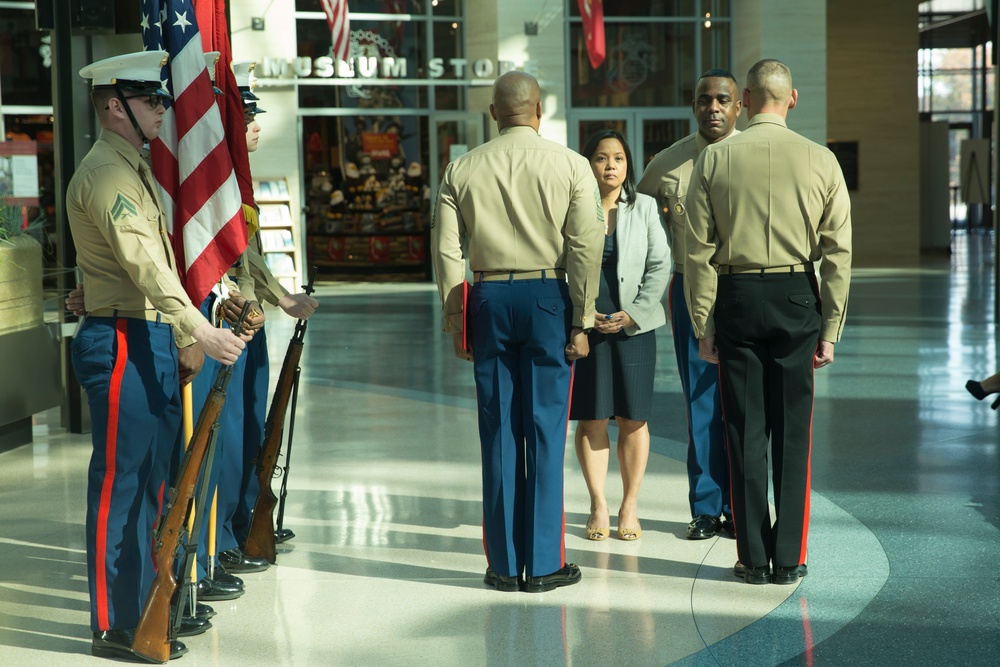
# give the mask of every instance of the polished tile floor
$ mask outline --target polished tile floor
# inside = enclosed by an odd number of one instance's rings
[[[848,325],[832,366],[817,374],[810,574],[796,587],[746,585],[733,579],[734,543],[722,538],[698,542],[683,540],[687,512],[682,440],[685,428],[669,330],[660,330],[653,445],[639,509],[644,531],[640,541],[591,543],[582,538],[589,500],[570,445],[566,461],[567,553],[584,570],[581,584],[539,595],[498,593],[483,586],[479,463],[471,367],[454,359],[439,327],[436,291],[429,285],[322,285],[322,306],[308,328],[294,435],[285,525],[298,535],[280,548],[277,567],[247,576],[247,595],[215,606],[219,613],[209,633],[186,640],[191,652],[176,665],[386,666],[649,665],[997,665],[1000,652],[1000,469],[997,413],[965,393],[964,381],[989,375],[997,368],[989,236],[961,236],[951,258],[928,258],[919,269],[859,269],[854,278]],[[54,409],[35,419],[34,442],[0,456],[0,666],[104,664],[90,655],[83,523],[89,436],[66,434]],[[274,313],[268,332],[274,380],[294,322]],[[614,505],[621,493],[612,462],[608,498]]]

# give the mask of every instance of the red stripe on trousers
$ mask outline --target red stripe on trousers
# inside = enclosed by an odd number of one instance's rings
[[[127,330],[127,320],[119,318],[116,322],[116,350],[108,397],[108,417],[105,448],[105,464],[106,468],[101,490],[96,529],[96,555],[95,564],[98,624],[102,630],[110,630],[109,623],[108,596],[106,576],[106,561],[107,527],[116,467],[116,450],[118,430],[118,421],[122,380],[128,357]]]
[[[566,430],[564,434],[564,444],[568,436],[569,420],[569,416],[571,413],[572,393],[573,383],[575,375],[575,361],[571,363],[570,373],[569,394],[567,400],[567,409]],[[566,524],[565,515],[565,507],[564,503],[565,491],[563,491],[563,500],[562,523],[560,542],[560,568],[566,564],[565,543],[565,528]],[[565,445],[563,452],[563,464],[565,464]]]

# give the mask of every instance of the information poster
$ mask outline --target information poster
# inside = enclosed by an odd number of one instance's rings
[[[37,148],[36,142],[30,141],[2,141],[0,145],[0,196],[4,197],[6,205],[39,206],[39,198]]]

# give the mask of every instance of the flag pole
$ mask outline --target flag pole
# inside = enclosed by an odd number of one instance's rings
[[[192,385],[189,381],[182,389],[181,395],[182,399],[182,412],[183,434],[185,449],[189,448],[193,433],[194,422],[193,417],[193,394]],[[188,601],[191,617],[196,616],[197,596],[197,559],[195,557],[191,564]],[[197,507],[194,499],[192,497],[192,506],[187,525],[189,540],[196,525]]]

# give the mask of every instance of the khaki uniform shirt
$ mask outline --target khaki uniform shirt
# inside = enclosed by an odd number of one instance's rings
[[[180,281],[161,206],[150,169],[130,142],[115,132],[102,130],[98,140],[85,157],[71,179],[66,194],[67,214],[77,253],[77,261],[83,273],[85,307],[87,311],[109,308],[125,311],[158,311],[178,329],[178,345],[190,344],[192,331],[207,320],[191,302]]]
[[[238,266],[229,272],[230,277],[235,280],[240,293],[249,301],[263,301],[276,306],[279,300],[289,293],[268,268],[263,256],[259,230],[249,240],[247,248],[244,252]]]
[[[686,196],[694,163],[701,151],[710,144],[698,131],[680,140],[656,155],[647,166],[637,188],[638,192],[654,197],[659,205],[662,217],[665,222],[668,241],[670,245],[674,272],[683,273],[685,253],[684,236],[687,223],[686,206]],[[734,129],[726,138],[732,137],[740,131]]]
[[[573,309],[572,326],[582,328],[593,327],[604,239],[604,222],[598,186],[589,162],[579,154],[539,136],[531,126],[506,127],[499,136],[448,164],[439,190],[431,233],[431,252],[443,308],[445,333],[463,332],[462,287],[466,274],[465,259],[467,255],[472,271],[525,271],[565,268]]]
[[[686,233],[685,294],[697,338],[715,335],[713,316],[719,267],[725,265],[744,268],[782,267],[814,262],[820,268],[822,313],[820,340],[836,343],[840,339],[847,308],[850,278],[852,237],[849,196],[840,166],[831,151],[787,129],[783,118],[775,114],[756,114],[742,134],[705,148],[695,164],[687,197],[688,223]]]

